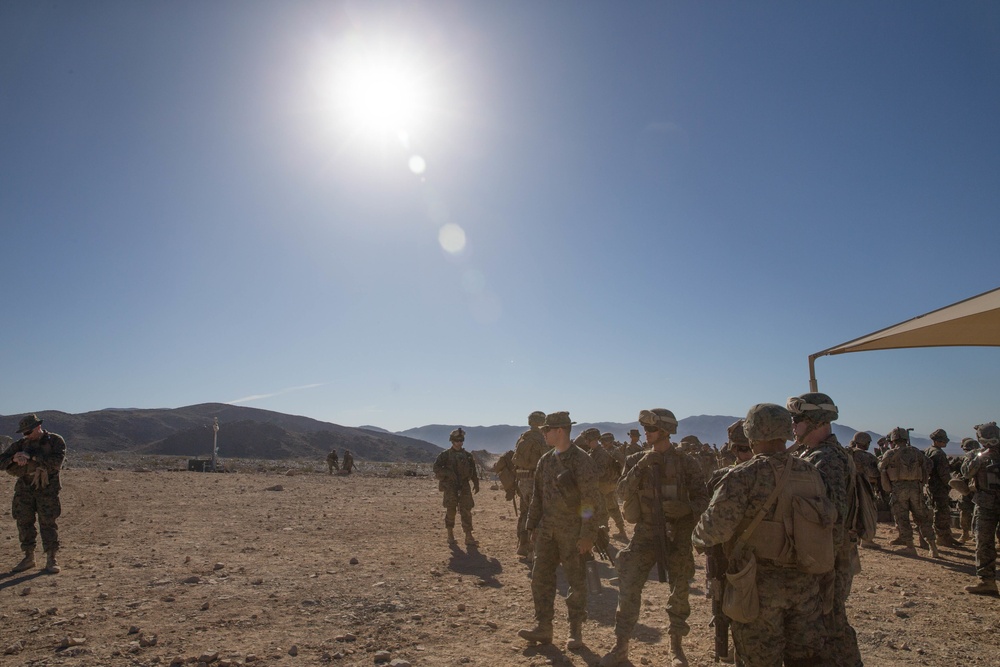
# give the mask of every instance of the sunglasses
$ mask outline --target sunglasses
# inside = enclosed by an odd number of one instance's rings
[[[735,449],[740,452],[747,452],[752,451],[751,447],[749,446],[737,446]]]
[[[794,414],[796,415],[792,415],[792,419],[793,423],[797,424],[802,422],[805,421],[805,416],[800,414]]]
[[[643,428],[646,433],[653,432],[660,429],[656,426],[648,425],[643,424]]]

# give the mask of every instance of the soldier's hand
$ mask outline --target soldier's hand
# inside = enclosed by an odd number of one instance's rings
[[[579,552],[582,555],[590,553],[593,548],[594,543],[593,539],[586,539],[580,538],[577,544]]]
[[[27,464],[30,459],[28,455],[24,451],[19,451],[14,454],[12,459],[15,464],[19,465],[23,465]]]
[[[677,500],[663,501],[663,508],[664,516],[668,519],[680,519],[692,513],[692,508],[688,503]]]

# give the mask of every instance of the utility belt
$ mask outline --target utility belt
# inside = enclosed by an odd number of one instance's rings
[[[523,480],[533,480],[534,475],[534,471],[529,469],[517,468],[515,471],[516,477],[519,482]]]
[[[923,471],[915,466],[889,466],[887,471],[890,481],[894,482],[903,481],[913,481],[922,482],[923,478]]]

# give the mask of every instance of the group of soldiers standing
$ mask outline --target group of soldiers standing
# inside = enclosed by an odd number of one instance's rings
[[[871,443],[870,435],[859,431],[852,440],[850,451],[858,468],[890,509],[898,534],[889,544],[904,547],[902,554],[916,555],[911,513],[916,524],[921,548],[930,550],[932,557],[940,558],[938,546],[960,547],[969,541],[974,531],[976,540],[976,571],[979,583],[964,587],[968,593],[997,595],[995,538],[1000,505],[1000,432],[995,421],[975,426],[976,438],[965,437],[962,441],[963,456],[950,457],[943,451],[950,438],[942,428],[930,433],[932,445],[922,452],[910,444],[909,429],[898,427],[892,429],[886,437],[879,440],[875,455],[867,451]],[[952,532],[952,495],[958,495],[959,524],[962,534],[957,539]],[[862,540],[862,547],[878,548],[872,540]]]
[[[934,444],[925,454],[910,447],[907,429],[892,429],[887,440],[892,445],[880,458],[866,452],[872,438],[859,432],[848,449],[841,445],[831,429],[840,412],[828,395],[814,392],[787,399],[786,405],[758,404],[732,426],[721,454],[689,435],[674,444],[678,421],[670,410],[659,408],[639,412],[647,443],[639,443],[639,429],[631,430],[629,443],[617,444],[613,435],[590,428],[571,439],[572,422],[568,412],[529,414],[529,427],[496,466],[509,498],[518,506],[517,553],[530,563],[535,626],[518,631],[520,637],[534,644],[552,643],[557,568],[562,565],[567,581],[568,649],[582,648],[588,596],[587,565],[614,523],[616,540],[629,541],[613,562],[619,581],[614,646],[599,662],[605,667],[625,663],[641,607],[642,590],[653,567],[670,589],[667,610],[672,667],[688,665],[682,639],[689,634],[689,587],[695,572],[693,550],[708,553],[718,658],[743,665],[863,665],[857,638],[845,612],[854,574],[860,570],[858,546],[874,546],[874,525],[865,525],[865,493],[889,495],[900,534],[895,543],[913,549],[908,513],[912,512],[934,556],[938,543],[954,546],[968,539],[968,527],[957,541],[951,534],[947,491],[954,487],[956,463],[943,455],[948,436],[941,430],[933,432]],[[965,588],[971,593],[996,593],[994,535],[1000,522],[1000,432],[994,423],[977,426],[977,447],[962,443],[969,453],[958,468],[970,484],[976,511],[978,585]],[[468,543],[475,543],[471,535],[472,496],[480,485],[473,460],[459,445],[443,453],[435,465],[447,507],[460,509]],[[935,510],[943,513],[931,529],[931,510],[924,501],[923,485]],[[455,510],[450,509],[445,521],[452,542]],[[735,651],[729,652],[727,628],[731,629]],[[625,523],[635,524],[630,540]],[[461,482],[450,492],[452,478]]]

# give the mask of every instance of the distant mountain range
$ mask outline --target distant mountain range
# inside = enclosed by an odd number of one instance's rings
[[[394,433],[376,426],[347,427],[306,417],[229,404],[209,403],[172,409],[129,409],[111,408],[77,415],[52,410],[38,413],[48,430],[61,434],[67,441],[71,452],[131,452],[154,455],[211,456],[213,440],[212,418],[218,418],[220,425],[218,440],[220,457],[273,459],[304,458],[324,459],[329,449],[350,449],[357,459],[373,461],[432,462],[441,451],[449,446],[449,435],[458,425],[431,424]],[[460,425],[466,431],[466,449],[500,454],[510,449],[527,426],[506,425],[478,426]],[[727,429],[738,417],[717,415],[700,415],[680,419],[676,441],[687,435],[696,435],[702,442],[721,446],[727,439]],[[573,436],[590,427],[612,433],[618,441],[627,441],[629,429],[639,428],[638,423],[599,422],[575,424]],[[0,416],[0,433],[15,434],[20,415]],[[834,423],[834,433],[845,446],[857,432],[854,428]],[[912,445],[922,449],[930,445],[929,438],[910,435]],[[950,443],[947,453],[962,454],[959,443]],[[882,436],[869,431],[874,441]]]
[[[500,454],[512,449],[520,434],[527,430],[527,425],[521,426],[500,425],[490,426],[461,426],[466,432],[466,449],[484,449],[495,454]],[[739,418],[733,416],[711,415],[699,415],[679,419],[678,434],[672,439],[676,441],[687,435],[696,435],[701,442],[722,446],[728,439],[728,427]],[[444,447],[449,447],[449,434],[459,425],[447,425],[433,424],[401,431],[397,434],[417,438]],[[642,431],[637,421],[628,423],[605,422],[593,423],[581,423],[574,425],[572,433],[574,437],[584,430],[591,427],[598,428],[602,433],[611,432],[618,441],[628,441],[628,431],[636,427]],[[846,446],[858,430],[835,422],[832,429],[840,442]],[[930,445],[929,438],[911,435],[911,445],[922,449]],[[950,443],[946,451],[953,454],[962,454],[959,443]],[[874,444],[882,435],[869,431]]]
[[[64,437],[71,452],[131,452],[154,455],[211,456],[213,444],[213,418],[219,418],[218,444],[220,457],[276,459],[311,458],[323,460],[330,449],[336,448],[342,457],[344,449],[349,449],[358,460],[433,462],[442,448],[425,441],[387,432],[346,427],[305,417],[241,406],[211,403],[171,409],[109,409],[79,414],[50,411],[38,412],[45,428]],[[0,433],[15,434],[21,415],[0,416]]]

